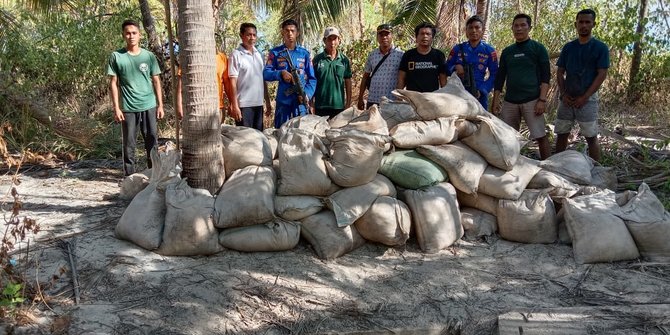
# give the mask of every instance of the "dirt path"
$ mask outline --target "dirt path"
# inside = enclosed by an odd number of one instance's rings
[[[16,255],[21,265],[28,267],[30,276],[38,279],[48,304],[36,303],[32,310],[37,317],[34,324],[16,328],[13,333],[126,334],[277,334],[352,333],[378,334],[400,332],[419,334],[497,334],[497,315],[520,308],[535,309],[558,307],[670,303],[670,265],[623,262],[612,264],[579,265],[574,262],[571,247],[562,245],[527,245],[508,242],[494,237],[488,241],[460,242],[457,246],[433,255],[422,254],[413,240],[404,248],[396,249],[370,244],[334,261],[324,262],[316,258],[309,245],[302,241],[292,252],[246,254],[228,250],[209,257],[164,257],[115,238],[114,228],[127,203],[118,199],[118,181],[121,177],[117,170],[89,167],[76,169],[56,169],[27,172],[20,176],[21,184],[16,187],[24,203],[22,214],[38,220],[42,230],[31,243],[27,259],[24,252]],[[670,329],[667,320],[611,315],[592,333],[625,334],[663,334]],[[70,267],[62,242],[68,241],[76,257],[77,278],[80,286],[80,304],[74,302]],[[0,182],[1,201],[6,211],[10,181],[6,175]]]

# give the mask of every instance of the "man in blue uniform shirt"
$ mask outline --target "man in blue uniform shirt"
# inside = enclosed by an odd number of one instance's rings
[[[283,123],[296,116],[305,115],[309,112],[304,105],[303,98],[298,96],[295,89],[288,61],[286,57],[290,57],[294,66],[296,67],[308,101],[312,98],[316,85],[316,80],[309,51],[301,46],[297,45],[297,38],[299,34],[298,26],[296,21],[289,19],[281,23],[283,44],[271,49],[263,72],[263,77],[265,81],[279,81],[276,97],[275,117],[274,124],[275,128],[279,128]]]
[[[475,15],[468,19],[466,23],[466,34],[468,41],[454,46],[449,54],[446,64],[448,75],[451,75],[455,71],[460,78],[464,78],[465,72],[463,65],[463,59],[468,64],[473,67],[474,76],[477,92],[475,96],[485,109],[488,109],[488,94],[493,88],[494,79],[498,69],[498,58],[494,47],[482,41],[484,30],[484,26],[483,21],[480,17]],[[488,78],[485,77],[488,69]]]

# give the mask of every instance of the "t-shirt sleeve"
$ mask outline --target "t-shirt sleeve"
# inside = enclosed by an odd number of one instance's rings
[[[117,76],[116,58],[113,52],[108,59],[107,70],[107,75],[110,76]]]
[[[233,51],[229,59],[228,64],[228,75],[229,77],[233,77],[235,78],[239,76],[239,56],[238,52],[234,51]]]
[[[606,69],[610,67],[609,50],[606,44],[602,43],[599,43],[599,54],[597,59],[596,66],[599,69]]]
[[[373,71],[372,58],[372,53],[370,53],[367,58],[366,61],[364,68],[364,72],[366,73],[370,73]]]
[[[447,73],[447,69],[445,65],[446,61],[446,57],[445,53],[440,50],[437,50],[440,52],[436,55],[438,56],[437,61],[438,59],[439,68],[438,66],[439,72],[440,73],[448,74]]]
[[[557,61],[556,64],[557,67],[564,68],[566,67],[566,53],[568,48],[568,44],[567,44],[562,47],[562,48]]]
[[[153,76],[157,76],[161,74],[162,72],[158,64],[158,62],[156,56],[152,53],[150,53],[151,65],[151,75]]]
[[[549,57],[547,49],[542,45],[540,43],[539,56],[539,68],[540,74],[539,72],[540,83],[550,83],[551,73]]]
[[[345,65],[344,78],[347,79],[351,78],[352,77],[351,64],[350,60],[346,57],[345,58]]]
[[[400,71],[408,72],[408,52],[404,53],[401,59],[399,66],[399,71]]]
[[[494,83],[494,90],[498,91],[502,91],[506,78],[506,71],[507,71],[505,62],[506,52],[504,49],[500,56],[499,61],[499,65],[497,73],[495,76]]]

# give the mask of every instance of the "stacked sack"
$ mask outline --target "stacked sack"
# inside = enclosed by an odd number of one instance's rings
[[[191,190],[175,171],[135,179],[149,185],[133,201],[126,211],[142,206],[151,198],[154,203],[167,202],[167,211],[192,228],[163,224],[159,240],[155,238],[160,215],[155,216],[151,243],[136,238],[135,231],[117,234],[148,249],[167,254],[205,254],[220,251],[222,247],[246,252],[287,250],[295,247],[301,235],[321,259],[333,259],[356,249],[367,241],[392,246],[404,245],[412,233],[424,253],[435,253],[452,245],[463,237],[476,238],[498,232],[503,239],[524,243],[572,242],[577,262],[598,262],[637,258],[639,254],[656,260],[670,255],[665,243],[670,235],[668,214],[647,188],[619,195],[607,190],[616,188],[616,177],[611,169],[597,166],[585,154],[567,150],[541,162],[521,156],[520,151],[525,142],[518,132],[488,112],[465,90],[457,77],[452,76],[446,87],[430,94],[399,90],[393,94],[402,101],[384,100],[364,112],[351,107],[328,121],[325,117],[308,115],[292,119],[279,128],[260,132],[251,128],[222,126],[226,180],[215,198],[198,190]],[[116,232],[129,226],[127,219],[133,216],[124,214]],[[160,200],[161,192],[176,192],[170,199]],[[175,246],[178,234],[186,235],[185,243]],[[217,236],[220,245],[212,244],[211,236]],[[166,210],[158,205],[155,213]]]

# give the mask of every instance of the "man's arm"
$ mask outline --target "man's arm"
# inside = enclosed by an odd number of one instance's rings
[[[282,74],[282,70],[278,71],[276,70],[275,57],[274,51],[270,50],[268,56],[263,72],[263,77],[265,81],[277,81],[281,78]]]
[[[120,122],[126,120],[120,107],[119,99],[118,82],[118,76],[110,76],[110,90],[113,110],[114,112],[114,118],[116,122]]]
[[[402,70],[399,70],[398,73],[398,79],[396,87],[398,89],[403,89],[405,88],[406,72]]]
[[[155,95],[156,95],[157,104],[156,115],[157,119],[162,119],[164,115],[162,96],[162,90],[161,85],[160,78],[157,74],[152,77],[153,86]]]
[[[362,77],[359,88],[359,93],[357,101],[357,108],[361,110],[365,109],[364,95],[367,88],[366,87],[366,83],[371,73],[365,72]]]
[[[269,93],[268,86],[266,81],[263,82],[264,90],[264,98],[266,107],[265,114],[269,116],[272,112],[272,108],[270,95]]]
[[[540,96],[537,101],[534,107],[535,115],[542,115],[546,110],[546,98],[548,93],[549,87],[549,83],[541,83],[540,88]]]
[[[352,101],[352,82],[351,78],[346,78],[345,81],[345,108],[347,108],[351,107]]]
[[[237,77],[229,77],[230,90],[230,94],[226,93],[231,106],[230,111],[230,116],[236,121],[241,121],[242,117],[241,114],[241,110],[239,106],[239,102],[237,96]]]
[[[182,84],[182,79],[180,75],[178,75],[177,78],[176,102],[176,113],[179,120],[183,119],[183,111]]]
[[[446,73],[439,73],[439,84],[440,88],[445,86],[447,83],[447,77]]]
[[[559,95],[559,99],[565,104],[569,106],[572,104],[572,100],[573,98],[568,96],[565,92],[565,72],[566,74],[565,68],[559,66],[556,71],[556,77]]]
[[[496,52],[493,48],[489,53],[489,58],[488,56],[487,63],[486,67],[489,73],[489,77],[482,83],[481,87],[478,88],[482,95],[487,96],[493,88],[495,79],[498,72],[499,66]]]
[[[602,68],[597,70],[597,74],[594,80],[585,93],[581,96],[576,99],[574,103],[574,108],[580,108],[584,106],[588,100],[600,87],[605,80],[607,76],[608,69]]]
[[[317,81],[314,72],[314,68],[312,65],[312,61],[308,52],[305,58],[305,66],[304,70],[305,74],[305,85],[304,87],[305,95],[307,95],[308,100],[312,98],[315,92],[316,86]]]

